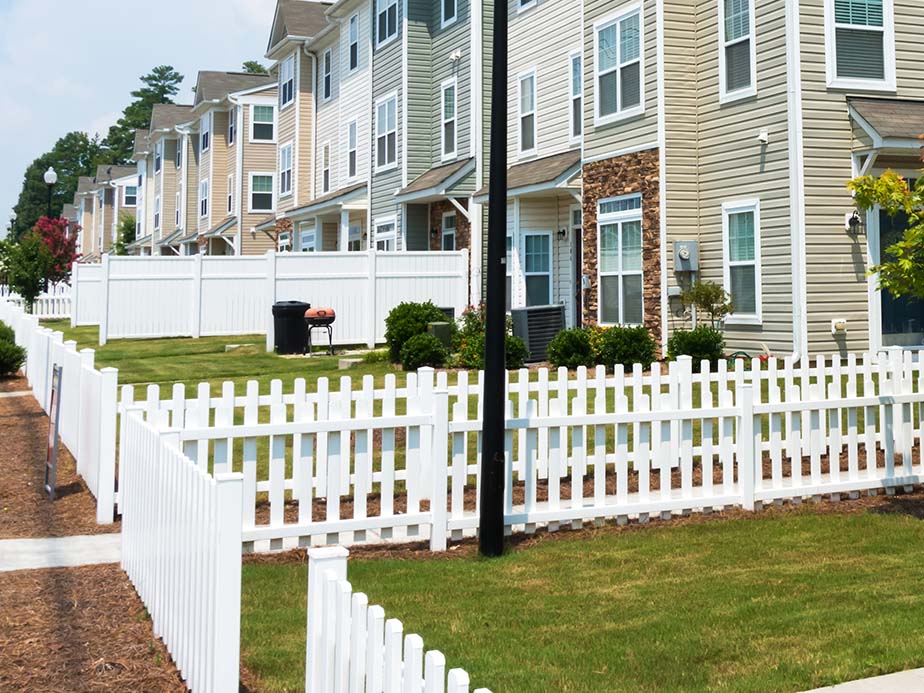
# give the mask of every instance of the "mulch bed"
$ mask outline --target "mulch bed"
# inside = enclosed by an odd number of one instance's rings
[[[153,636],[151,624],[128,579],[117,565],[35,570],[4,573],[0,581],[0,691],[27,691],[34,693],[73,691],[108,691],[152,693],[172,693],[186,690],[163,644]]]
[[[59,448],[56,500],[52,503],[43,491],[44,467],[48,430],[48,418],[32,396],[0,398],[0,438],[2,449],[0,456],[0,539],[35,537],[54,537],[119,532],[120,524],[96,525],[96,501],[83,481],[77,476],[74,459],[63,444]],[[11,392],[28,389],[24,378],[0,380],[5,390]]]
[[[25,378],[20,376],[14,377],[0,377],[0,393],[17,392],[31,391]]]

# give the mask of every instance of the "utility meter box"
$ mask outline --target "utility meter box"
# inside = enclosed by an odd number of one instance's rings
[[[698,241],[692,240],[688,241],[675,241],[673,245],[674,247],[674,272],[695,272],[699,271],[699,246]]]

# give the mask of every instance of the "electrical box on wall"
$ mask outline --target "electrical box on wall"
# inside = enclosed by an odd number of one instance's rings
[[[674,241],[674,272],[695,272],[699,271],[699,252],[698,241],[693,240],[689,241]]]

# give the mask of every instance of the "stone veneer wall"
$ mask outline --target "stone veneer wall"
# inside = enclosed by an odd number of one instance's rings
[[[445,212],[456,212],[456,250],[471,249],[471,224],[449,200],[442,200],[430,204],[430,230],[438,228],[439,232],[436,236],[430,235],[430,251],[441,251],[442,233],[442,217]],[[467,208],[467,200],[463,199],[457,200],[462,206]]]
[[[583,271],[590,279],[589,288],[584,291],[583,304],[585,324],[596,324],[598,311],[597,242],[597,219],[598,201],[602,199],[640,193],[642,197],[642,231],[644,324],[660,347],[661,339],[661,274],[659,149],[649,150],[586,164],[583,168]]]

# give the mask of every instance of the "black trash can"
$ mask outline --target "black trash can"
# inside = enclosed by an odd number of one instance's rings
[[[307,337],[305,323],[305,312],[310,308],[310,304],[298,301],[282,301],[274,304],[272,310],[274,321],[274,340],[275,352],[280,355],[291,354],[304,354],[307,346]]]

